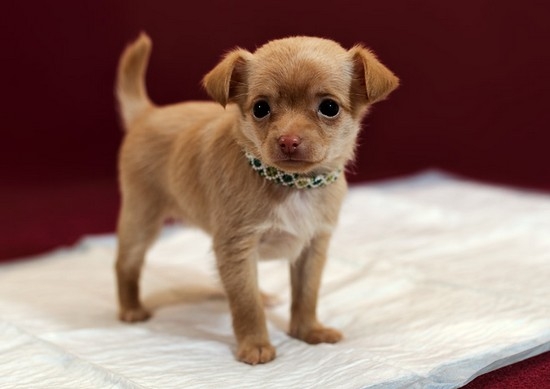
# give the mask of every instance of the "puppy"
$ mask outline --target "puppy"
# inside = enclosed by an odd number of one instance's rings
[[[147,320],[150,315],[140,302],[138,285],[145,254],[167,217],[176,217],[211,234],[219,274],[228,298],[237,345],[237,359],[248,364],[267,363],[275,358],[275,350],[269,340],[257,275],[257,260],[269,258],[289,258],[292,295],[289,335],[311,344],[337,342],[343,337],[337,330],[323,326],[317,319],[316,310],[321,277],[329,243],[347,187],[343,170],[353,158],[361,122],[370,105],[386,98],[398,85],[398,78],[376,59],[374,54],[359,45],[347,51],[331,40],[309,37],[294,37],[271,41],[254,52],[238,49],[229,52],[217,66],[204,77],[203,85],[215,102],[189,102],[160,107],[153,104],[147,96],[144,78],[151,47],[151,40],[143,34],[121,54],[116,89],[122,120],[126,133],[120,154],[119,166],[122,201],[118,225],[118,250],[116,268],[121,321],[132,322]]]

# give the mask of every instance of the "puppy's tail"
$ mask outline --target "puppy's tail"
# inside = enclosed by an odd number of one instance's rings
[[[152,105],[147,93],[145,85],[145,74],[152,46],[151,40],[146,34],[142,32],[136,41],[130,44],[124,51],[119,61],[115,91],[119,106],[120,112],[123,122],[125,128],[128,128],[129,123],[142,112]]]

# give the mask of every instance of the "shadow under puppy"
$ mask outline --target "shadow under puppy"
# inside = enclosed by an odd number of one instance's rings
[[[116,265],[121,320],[131,322],[146,320],[150,315],[140,302],[138,285],[145,254],[167,217],[179,218],[211,234],[219,273],[229,301],[238,348],[237,359],[250,364],[265,363],[275,358],[275,348],[270,344],[257,276],[257,260],[267,258],[289,258],[292,298],[289,334],[308,343],[337,342],[343,337],[337,330],[323,326],[316,317],[318,293],[329,242],[347,186],[343,172],[347,163],[353,158],[362,119],[370,105],[387,97],[398,85],[398,79],[368,50],[358,45],[347,51],[331,40],[309,37],[295,37],[271,41],[252,53],[242,49],[231,51],[203,80],[204,88],[216,102],[188,102],[161,107],[155,106],[147,96],[144,78],[151,47],[151,40],[143,33],[122,55],[119,65],[116,89],[126,134],[121,151],[119,165],[122,202],[118,225],[118,255]]]

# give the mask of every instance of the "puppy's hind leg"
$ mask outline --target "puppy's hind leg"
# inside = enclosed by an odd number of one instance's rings
[[[118,251],[116,265],[119,307],[119,319],[126,322],[134,322],[147,320],[151,315],[142,305],[139,294],[139,281],[146,251],[154,240],[160,229],[163,219],[162,208],[146,203],[139,203],[124,199],[119,218],[118,227]]]

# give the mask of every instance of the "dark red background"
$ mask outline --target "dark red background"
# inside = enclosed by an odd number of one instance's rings
[[[428,168],[437,168],[485,181],[550,191],[550,3],[540,0],[507,1],[471,0],[462,1],[420,0],[318,2],[313,0],[285,2],[212,0],[192,3],[181,1],[60,0],[51,1],[11,1],[2,6],[1,49],[0,233],[0,259],[23,256],[74,242],[81,234],[113,231],[118,201],[115,179],[116,156],[121,137],[114,108],[113,87],[114,71],[120,50],[142,30],[148,31],[155,45],[148,75],[149,95],[160,104],[207,97],[199,86],[202,76],[213,67],[223,52],[237,45],[252,49],[270,39],[289,35],[306,34],[332,38],[347,46],[363,41],[402,79],[402,85],[387,102],[379,103],[365,123],[355,176],[349,178],[356,182],[403,175]]]

